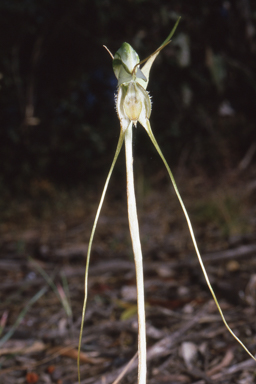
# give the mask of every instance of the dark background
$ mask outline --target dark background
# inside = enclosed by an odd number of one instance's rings
[[[30,194],[35,183],[48,183],[67,188],[93,183],[96,177],[104,176],[111,163],[119,133],[119,122],[116,115],[114,101],[116,82],[112,69],[111,58],[101,45],[105,44],[114,54],[124,41],[129,42],[143,59],[155,50],[167,36],[180,15],[181,21],[171,44],[162,51],[153,66],[148,89],[153,98],[151,122],[152,128],[168,161],[172,166],[181,164],[192,171],[202,169],[213,176],[237,168],[241,160],[256,140],[255,122],[256,66],[256,32],[255,28],[256,2],[248,0],[225,1],[203,0],[160,0],[72,0],[0,0],[0,103],[0,194]],[[157,172],[162,165],[155,155],[155,150],[140,125],[135,132],[135,154],[141,170],[147,174]],[[114,177],[120,178],[123,173],[123,160],[119,160]]]
[[[190,217],[207,272],[229,325],[254,355],[256,350],[256,139],[255,121],[256,65],[256,0],[208,1],[202,0],[0,0],[0,345],[0,382],[7,384],[36,383],[77,384],[76,360],[84,292],[84,271],[89,238],[105,180],[113,158],[120,130],[114,103],[116,84],[110,57],[103,45],[115,53],[124,41],[130,43],[143,59],[156,50],[169,34],[179,15],[181,20],[172,41],[159,55],[152,68],[148,90],[152,96],[152,129],[173,172]],[[187,224],[163,164],[144,129],[139,125],[134,131],[134,153],[135,183],[144,267],[148,349],[154,348],[148,368],[148,384],[173,383],[255,383],[255,363],[226,330],[215,306],[196,257]],[[84,384],[113,383],[119,369],[128,363],[137,350],[135,276],[125,197],[125,158],[123,150],[116,165],[100,216],[93,243],[89,275],[89,293],[82,347],[81,376]],[[184,342],[188,341],[196,350],[192,363],[187,364]],[[127,384],[136,382],[136,370],[123,379]],[[166,350],[159,354],[159,340]]]

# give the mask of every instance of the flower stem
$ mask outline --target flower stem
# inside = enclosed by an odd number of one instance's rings
[[[142,254],[139,232],[139,228],[137,214],[136,201],[134,187],[133,162],[132,145],[132,131],[133,127],[131,122],[125,133],[126,168],[127,174],[127,193],[128,215],[129,224],[131,237],[134,256],[135,264],[137,288],[138,326],[138,384],[146,384],[146,337],[145,314],[144,291],[143,265]]]

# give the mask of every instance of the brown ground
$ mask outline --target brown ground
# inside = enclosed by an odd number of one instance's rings
[[[34,202],[15,204],[7,208],[1,221],[0,264],[0,384],[43,383],[77,384],[76,361],[83,297],[85,254],[99,195],[94,193],[59,194],[47,183],[38,183]],[[183,214],[172,189],[164,184],[161,174],[148,188],[141,176],[137,181],[141,235],[144,257],[147,318],[148,383],[188,384],[221,383],[251,384],[256,381],[256,364],[228,332],[222,321],[206,285],[193,248]],[[204,176],[191,177],[183,173],[176,179],[195,228],[196,237],[209,275],[229,325],[252,353],[256,353],[256,256],[256,172],[247,170],[244,174],[227,175],[216,183]],[[111,384],[137,351],[137,330],[134,269],[128,227],[125,201],[114,199],[113,186],[106,200],[98,226],[93,248],[89,282],[89,296],[83,336],[81,374],[83,384]],[[40,188],[52,196],[52,202],[38,203],[38,193]],[[136,364],[123,379],[123,383],[136,383]]]

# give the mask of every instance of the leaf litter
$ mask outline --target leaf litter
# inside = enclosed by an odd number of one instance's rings
[[[45,383],[72,384],[77,382],[76,358],[83,296],[85,256],[91,225],[95,211],[96,197],[88,194],[87,199],[82,194],[62,208],[52,209],[52,213],[36,218],[29,204],[23,206],[23,223],[18,211],[7,219],[1,223],[0,266],[1,275],[0,296],[0,383]],[[209,293],[196,259],[182,214],[171,190],[163,183],[161,190],[153,188],[144,192],[138,207],[144,258],[148,353],[148,383],[189,383],[193,384],[216,383],[253,383],[256,371],[255,363],[230,336],[223,324]],[[251,351],[256,351],[255,303],[256,245],[256,202],[254,194],[250,187],[255,176],[252,172],[242,185],[233,177],[221,181],[216,188],[205,176],[186,178],[182,192],[191,213],[207,270],[227,319],[235,332]],[[125,203],[112,194],[104,205],[95,238],[89,275],[89,295],[82,346],[81,365],[82,384],[113,383],[137,352],[137,329],[135,280]],[[137,362],[135,358],[122,379],[122,383],[130,383],[136,380]],[[237,206],[237,216],[229,210]],[[198,200],[198,189],[204,198]],[[215,215],[215,220],[211,218],[212,211]]]

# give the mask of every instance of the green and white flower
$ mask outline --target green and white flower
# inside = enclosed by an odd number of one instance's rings
[[[151,101],[147,89],[149,78],[150,69],[155,59],[161,50],[169,43],[171,38],[174,33],[179,22],[178,19],[171,33],[159,48],[147,58],[141,62],[137,53],[128,43],[123,43],[114,56],[111,53],[105,46],[113,60],[113,69],[118,82],[118,89],[116,97],[116,108],[121,127],[120,134],[114,158],[107,177],[95,218],[92,231],[89,242],[87,256],[85,275],[85,291],[78,351],[78,379],[80,384],[80,354],[83,328],[87,298],[88,274],[89,264],[92,244],[96,227],[105,196],[111,175],[124,141],[125,142],[127,184],[127,199],[129,224],[135,264],[137,288],[138,320],[138,384],[146,384],[146,338],[145,315],[144,290],[142,253],[139,233],[139,229],[134,188],[133,165],[132,140],[133,124],[136,128],[138,122],[144,127],[156,149],[164,163],[185,216],[197,256],[205,278],[211,293],[224,323],[228,330],[252,358],[256,361],[255,357],[250,353],[240,340],[233,332],[228,325],[223,314],[211,285],[200,254],[190,220],[184,204],[180,195],[172,173],[158,144],[151,129],[149,118],[151,113]],[[140,64],[145,63],[141,69]]]

